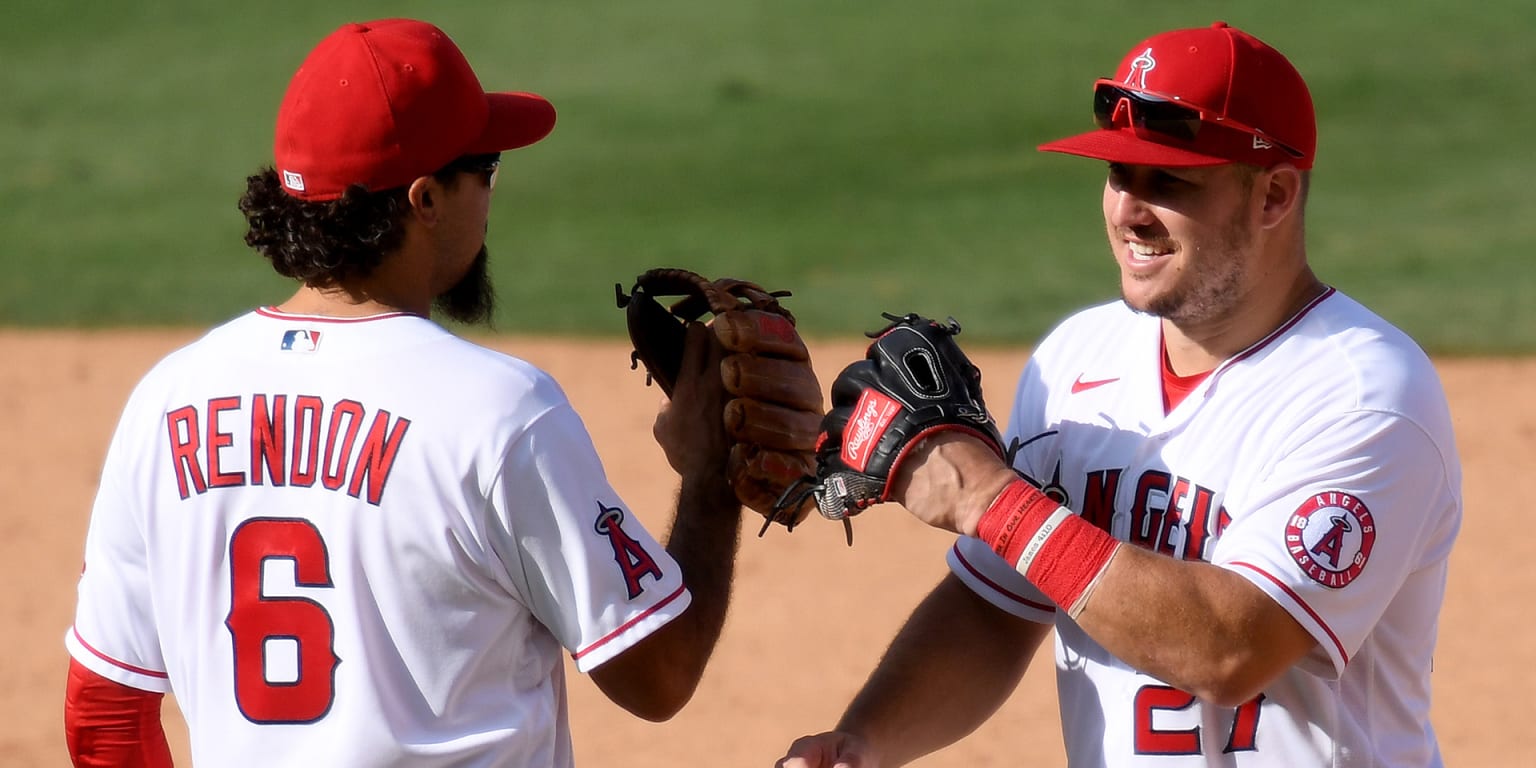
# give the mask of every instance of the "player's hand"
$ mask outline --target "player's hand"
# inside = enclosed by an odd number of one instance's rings
[[[715,472],[724,479],[730,444],[723,421],[724,404],[728,398],[719,371],[725,350],[706,325],[692,322],[688,328],[681,369],[671,398],[662,400],[653,428],[653,434],[673,469],[687,479]]]
[[[892,499],[908,510],[912,515],[928,525],[964,535],[975,535],[977,522],[1000,492],[1018,477],[989,446],[971,435],[951,431],[940,433],[923,441],[912,450],[910,458],[892,480]]]
[[[879,760],[867,743],[862,738],[845,732],[831,731],[799,738],[792,743],[785,756],[775,763],[775,768],[879,768]]]

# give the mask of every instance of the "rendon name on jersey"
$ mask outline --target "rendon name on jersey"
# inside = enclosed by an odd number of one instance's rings
[[[188,404],[171,410],[165,418],[170,444],[169,454],[181,499],[216,488],[264,484],[310,487],[317,483],[379,506],[391,469],[411,421],[347,398],[328,404],[319,396],[256,393],[246,398],[232,395],[209,398],[202,407]]]

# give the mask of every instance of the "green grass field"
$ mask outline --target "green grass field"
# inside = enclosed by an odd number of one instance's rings
[[[1034,144],[1087,127],[1090,80],[1111,72],[1124,50],[1153,31],[1226,19],[1286,51],[1312,84],[1322,132],[1308,223],[1312,259],[1324,279],[1371,305],[1436,352],[1513,353],[1536,351],[1536,156],[1535,5],[1528,0],[1492,0],[1462,9],[1427,0],[1370,3],[1126,2],[695,0],[434,3],[276,0],[221,9],[191,0],[117,4],[11,0],[0,29],[0,326],[206,325],[286,295],[290,287],[242,244],[243,221],[235,206],[246,175],[268,161],[274,112],[290,73],[315,42],[342,22],[405,14],[432,20],[457,39],[487,87],[539,91],[557,104],[561,121],[548,141],[507,157],[489,235],[502,304],[496,326],[503,331],[618,334],[623,320],[612,306],[613,286],[654,265],[749,277],[796,291],[791,303],[809,335],[848,335],[875,326],[881,309],[955,315],[978,342],[1029,343],[1071,308],[1115,295],[1098,207],[1100,163],[1034,152]]]

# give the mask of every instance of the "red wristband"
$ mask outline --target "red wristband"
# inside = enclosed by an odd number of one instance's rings
[[[1120,544],[1113,537],[1084,520],[1048,497],[1026,481],[1021,479],[1013,482],[1001,492],[978,522],[977,536],[1024,575],[1049,598],[1075,616],[1081,607],[1078,603],[1107,566]]]
[[[978,522],[976,535],[1012,565],[1016,565],[1033,534],[1060,505],[1048,497],[1026,481],[1019,479],[1010,483],[994,500]]]

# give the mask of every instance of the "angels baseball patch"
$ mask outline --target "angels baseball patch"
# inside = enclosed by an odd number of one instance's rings
[[[1373,517],[1363,501],[1352,495],[1337,490],[1315,494],[1302,503],[1289,519],[1286,528],[1286,546],[1293,559],[1310,578],[1326,587],[1337,589],[1348,585],[1364,570],[1374,544],[1375,532]]]

